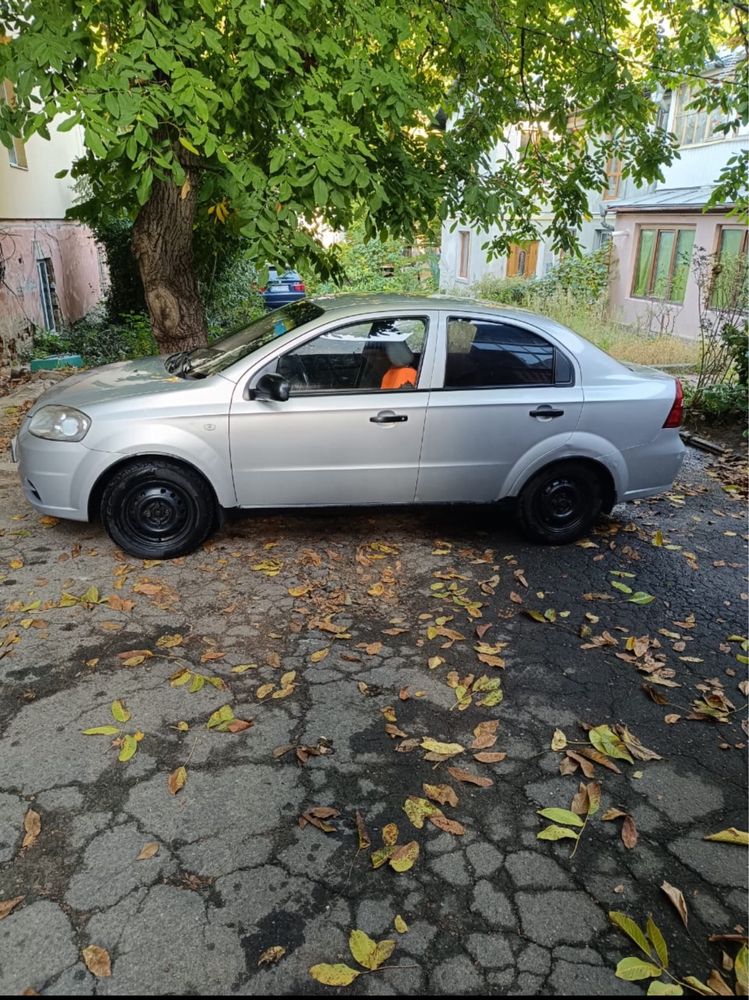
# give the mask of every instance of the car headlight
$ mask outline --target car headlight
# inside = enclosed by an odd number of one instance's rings
[[[83,439],[90,427],[91,421],[87,415],[77,409],[60,405],[47,405],[39,409],[32,417],[28,428],[30,433],[38,437],[52,440],[77,442]]]

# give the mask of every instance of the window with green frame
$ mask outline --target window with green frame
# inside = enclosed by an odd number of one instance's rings
[[[631,296],[656,299],[676,303],[683,303],[690,267],[695,234],[694,229],[662,226],[641,228],[636,259]]]
[[[746,310],[749,305],[749,230],[745,227],[720,227],[710,298],[710,304],[713,308],[724,309],[740,308]]]

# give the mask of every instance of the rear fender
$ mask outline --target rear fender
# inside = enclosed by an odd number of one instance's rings
[[[518,460],[507,475],[498,498],[516,497],[530,478],[543,468],[557,461],[573,460],[578,458],[593,461],[605,467],[612,476],[616,497],[622,496],[627,490],[629,477],[625,460],[620,451],[612,450],[611,443],[596,435],[583,432],[574,432],[570,435],[562,435],[543,440]]]

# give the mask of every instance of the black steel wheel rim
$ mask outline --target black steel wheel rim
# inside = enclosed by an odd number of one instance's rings
[[[133,486],[125,495],[121,511],[121,522],[127,534],[140,540],[156,543],[170,543],[181,539],[190,531],[195,521],[195,509],[189,494],[183,489],[165,481],[151,481]]]
[[[545,528],[554,531],[568,531],[583,522],[588,509],[588,501],[582,483],[575,478],[567,476],[556,476],[543,483],[537,493],[534,501],[535,515]]]

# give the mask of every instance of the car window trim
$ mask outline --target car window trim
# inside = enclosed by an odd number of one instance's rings
[[[533,325],[519,322],[513,317],[500,317],[468,312],[457,315],[444,310],[444,368],[441,379],[442,385],[434,386],[432,392],[507,390],[523,388],[547,389],[575,387],[577,383],[576,366],[569,354],[563,350],[555,339]],[[477,320],[489,323],[508,325],[534,334],[546,342],[554,352],[552,374],[553,382],[530,382],[475,386],[448,386],[444,384],[447,372],[448,350],[448,324],[453,320]],[[571,379],[563,382],[556,380],[557,360],[557,352],[561,352],[570,365]]]
[[[411,314],[393,310],[387,313],[368,314],[365,318],[350,316],[327,328],[316,332],[307,339],[299,341],[285,351],[280,352],[272,358],[268,358],[262,368],[273,362],[277,363],[285,355],[290,354],[319,337],[325,336],[345,327],[385,319],[421,320],[425,325],[423,348],[420,353],[419,366],[417,373],[417,387],[410,389],[388,389],[376,388],[362,389],[358,388],[348,389],[292,390],[289,399],[310,397],[319,398],[324,396],[363,395],[382,396],[388,394],[396,394],[400,396],[416,393],[429,393],[430,387],[419,388],[418,383],[422,377],[424,361],[427,354],[427,347],[430,341],[430,332],[434,312],[416,312]],[[253,387],[252,383],[259,372],[252,372],[244,393],[249,393]]]

